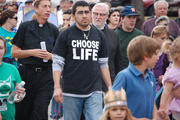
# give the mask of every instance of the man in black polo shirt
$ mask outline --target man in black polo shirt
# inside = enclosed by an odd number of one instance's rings
[[[53,89],[52,66],[52,56],[51,52],[53,48],[56,39],[58,35],[58,29],[52,24],[48,22],[47,21],[50,15],[50,0],[36,0],[34,4],[34,7],[36,15],[38,16],[36,20],[34,20],[22,23],[19,28],[13,40],[12,55],[12,57],[18,58],[19,67],[19,71],[23,80],[27,83],[25,84],[26,92],[26,96],[23,101],[17,104],[16,105],[16,120],[48,120],[48,113],[47,115],[48,107],[49,103],[53,93]]]
[[[102,32],[95,27],[90,25],[90,12],[88,3],[84,1],[79,1],[74,4],[72,10],[73,16],[76,22],[76,24],[72,26],[60,33],[58,37],[57,41],[53,50],[53,67],[54,89],[54,97],[56,101],[61,103],[63,98],[63,106],[64,120],[80,120],[80,117],[83,111],[86,119],[91,120],[97,120],[102,113],[102,84],[101,75],[105,82],[108,87],[111,87],[110,73],[108,67],[108,62],[106,42]],[[60,82],[61,72],[63,77],[61,82],[62,86],[62,91],[60,87]]]

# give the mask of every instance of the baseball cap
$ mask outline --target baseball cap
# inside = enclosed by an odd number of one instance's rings
[[[125,16],[138,16],[138,14],[136,10],[133,6],[126,6],[122,9],[121,14],[120,16],[122,17]]]

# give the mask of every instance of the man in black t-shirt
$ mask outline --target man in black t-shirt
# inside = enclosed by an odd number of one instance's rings
[[[55,41],[59,33],[57,28],[52,24],[48,22],[47,21],[50,15],[50,0],[36,0],[34,4],[34,8],[37,16],[38,16],[36,20],[28,21],[21,24],[13,40],[12,55],[12,57],[18,58],[19,68],[18,68],[21,75],[23,81],[25,81],[26,96],[22,102],[16,104],[16,120],[48,120],[48,106],[53,94],[53,89],[52,66],[52,56],[51,52],[55,43]]]
[[[83,111],[86,119],[95,120],[99,119],[102,112],[102,84],[101,75],[105,82],[108,87],[112,87],[111,83],[109,71],[108,66],[108,61],[106,43],[103,33],[93,26],[90,26],[90,15],[89,6],[87,2],[83,1],[79,1],[74,4],[72,11],[76,24],[67,29],[60,33],[56,42],[55,46],[53,50],[53,67],[54,89],[54,97],[57,102],[62,103],[63,100],[63,106],[64,120],[80,120],[80,117]],[[60,82],[61,72],[63,76],[61,83],[62,91],[60,87]]]

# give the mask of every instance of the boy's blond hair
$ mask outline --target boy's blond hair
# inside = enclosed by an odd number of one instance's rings
[[[148,57],[152,57],[153,53],[154,55],[159,48],[160,50],[160,46],[156,40],[150,37],[149,37],[142,35],[140,36],[138,36],[131,40],[127,48],[127,52],[128,58],[131,63],[135,65],[139,65],[142,64],[143,59],[144,61],[144,56]]]

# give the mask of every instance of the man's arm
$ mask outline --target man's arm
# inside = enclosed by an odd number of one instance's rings
[[[62,91],[60,87],[60,84],[61,72],[57,71],[54,71],[53,73],[54,87],[54,95],[53,95],[55,100],[57,101],[55,102],[62,103]]]
[[[35,49],[23,50],[17,46],[15,45],[13,45],[11,52],[11,56],[15,58],[26,58],[32,56],[48,60],[52,60],[52,54],[45,50],[39,49]]]
[[[53,95],[55,100],[59,103],[62,103],[62,91],[60,85],[60,80],[62,71],[65,63],[64,64],[65,60],[63,57],[59,56],[60,55],[53,54],[52,58],[53,60],[52,69],[53,67],[53,73],[54,87],[54,95]]]
[[[107,67],[101,67],[100,70],[101,70],[101,74],[103,79],[106,84],[106,85],[108,88],[112,88],[112,85],[110,75],[109,68]]]

